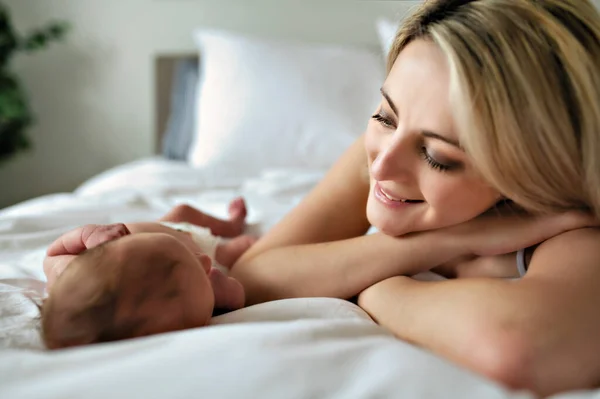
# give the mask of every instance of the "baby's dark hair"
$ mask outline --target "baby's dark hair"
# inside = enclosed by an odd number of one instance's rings
[[[48,349],[56,349],[126,339],[147,334],[140,333],[147,330],[148,317],[131,312],[124,317],[117,314],[124,302],[131,303],[134,308],[153,298],[167,295],[171,297],[177,294],[177,284],[168,284],[177,263],[166,256],[147,259],[142,258],[143,265],[135,265],[131,263],[141,261],[121,259],[106,252],[110,242],[84,252],[73,260],[57,280],[41,308],[41,324],[43,340]]]

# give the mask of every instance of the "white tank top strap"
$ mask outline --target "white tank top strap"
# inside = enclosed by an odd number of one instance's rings
[[[526,258],[525,253],[526,249],[524,248],[519,250],[518,250],[516,254],[517,267],[520,277],[524,277],[527,271]]]

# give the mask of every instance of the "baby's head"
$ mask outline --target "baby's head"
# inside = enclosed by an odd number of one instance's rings
[[[45,343],[49,349],[54,349],[137,337],[207,325],[212,314],[214,305],[214,292],[207,276],[210,266],[210,259],[205,256],[198,257],[178,240],[169,235],[158,233],[138,233],[113,240],[86,251],[74,259],[56,281],[42,307],[42,330]]]

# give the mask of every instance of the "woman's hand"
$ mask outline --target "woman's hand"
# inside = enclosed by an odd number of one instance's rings
[[[520,277],[517,267],[516,253],[519,249],[528,248],[568,231],[598,225],[597,221],[590,215],[580,212],[568,212],[556,215],[538,216],[532,216],[504,207],[495,209],[477,218],[459,225],[453,226],[439,230],[447,245],[458,249],[459,257],[436,267],[433,271],[447,278],[481,277],[498,278],[513,278]]]
[[[464,255],[491,256],[508,254],[540,243],[567,231],[600,225],[599,221],[586,213],[573,211],[560,214],[544,216],[532,216],[505,209],[499,208],[482,215],[475,219],[461,224],[443,229],[446,237],[451,241],[453,245],[458,245]]]

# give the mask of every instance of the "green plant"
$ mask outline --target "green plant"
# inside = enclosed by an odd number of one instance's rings
[[[10,66],[12,58],[19,53],[31,53],[45,48],[52,42],[63,38],[68,30],[68,25],[63,22],[53,22],[26,35],[19,35],[13,28],[10,14],[6,6],[0,2],[0,162],[5,161],[17,153],[30,147],[31,144],[26,131],[32,124],[34,120],[26,94],[21,85],[18,78],[11,70]]]

